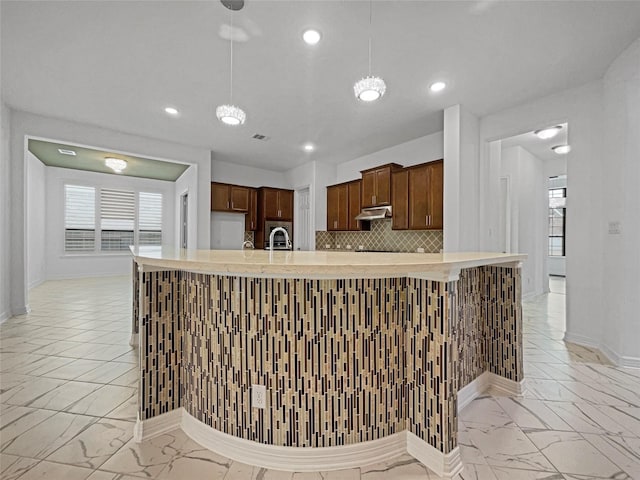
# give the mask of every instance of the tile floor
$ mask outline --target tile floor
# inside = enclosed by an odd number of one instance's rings
[[[131,440],[136,410],[136,353],[128,346],[130,323],[130,283],[126,277],[48,282],[32,290],[30,297],[32,313],[11,319],[0,325],[0,475],[1,479],[94,480],[176,479],[225,480],[313,479],[324,480],[434,479],[438,478],[406,455],[392,462],[344,471],[299,474],[266,470],[235,462],[205,450],[178,430],[138,445]],[[561,279],[553,279],[552,293],[525,303],[525,362],[528,390],[521,398],[488,394],[475,400],[461,413],[459,441],[465,469],[458,479],[640,479],[640,370],[613,368],[600,353],[563,342],[564,298]]]

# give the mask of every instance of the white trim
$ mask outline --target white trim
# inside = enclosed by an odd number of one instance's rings
[[[135,333],[132,333],[130,338],[129,345],[135,347],[139,346],[139,334]]]
[[[102,273],[94,271],[90,273],[63,274],[47,275],[46,281],[51,280],[68,280],[84,278],[93,278],[116,277],[125,277],[128,275],[128,271],[122,271],[124,272],[116,273],[111,272],[109,273]]]
[[[493,388],[497,389],[508,395],[517,396],[522,395],[525,389],[525,378],[518,382],[514,381],[490,372],[484,372],[489,374],[489,385]]]
[[[564,341],[599,350],[604,355],[614,364],[619,367],[640,368],[640,357],[626,356],[621,355],[607,345],[598,343],[592,338],[577,334],[573,334],[567,331],[564,335]]]
[[[436,270],[425,272],[415,273],[411,273],[407,274],[408,278],[422,279],[431,281],[442,282],[458,281],[462,267],[455,266],[451,266],[441,271]]]
[[[488,371],[486,371],[457,392],[457,410],[459,414],[466,406],[489,389],[491,385],[491,378]]]
[[[145,420],[140,420],[139,415],[138,414],[134,430],[133,438],[135,442],[140,443],[143,441],[156,437],[170,431],[180,428],[184,412],[184,409],[182,407]]]
[[[447,478],[452,478],[463,470],[463,465],[460,453],[460,449],[456,446],[449,454],[444,454],[434,447],[430,445],[411,432],[407,432],[407,452],[417,460],[435,473],[440,477]]]
[[[40,285],[46,281],[46,279],[39,279],[35,280],[28,285],[28,290],[30,290]]]
[[[354,468],[391,459],[406,452],[406,436],[404,431],[378,440],[349,445],[326,447],[288,447],[263,444],[239,438],[216,430],[199,421],[185,411],[182,417],[182,430],[192,439],[206,448],[234,460],[264,468],[301,472],[310,472]]]
[[[5,312],[0,312],[0,324],[4,323],[7,320],[11,317],[9,311],[3,311]]]
[[[31,312],[30,306],[27,303],[26,305],[22,305],[18,307],[14,306],[12,306],[10,312],[10,316],[16,316],[23,315],[27,314]]]

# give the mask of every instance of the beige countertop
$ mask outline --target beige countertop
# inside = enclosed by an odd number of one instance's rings
[[[446,280],[455,278],[461,269],[485,265],[517,264],[525,259],[527,255],[486,252],[437,253],[389,253],[367,252],[303,251],[229,250],[208,250],[180,249],[166,246],[160,247],[130,247],[135,260],[144,270],[172,269],[203,273],[222,274],[257,277],[296,278],[373,278],[406,276],[430,278]]]

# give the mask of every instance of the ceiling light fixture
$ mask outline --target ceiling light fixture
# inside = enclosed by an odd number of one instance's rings
[[[173,107],[165,107],[164,111],[168,114],[171,115],[178,115],[178,113],[179,113],[177,109]]]
[[[60,154],[72,156],[76,156],[76,152],[72,150],[68,149],[58,149],[58,151]]]
[[[127,166],[127,161],[120,159],[111,157],[107,157],[106,159],[105,157],[105,165],[113,170],[117,173],[122,173],[122,172]]]
[[[430,85],[430,90],[433,92],[439,92],[445,89],[446,87],[446,83],[441,81],[437,81],[439,82],[434,82],[434,83]]]
[[[233,11],[241,9],[243,5],[236,2],[221,0],[222,4],[231,11],[230,16],[231,33],[230,38],[230,103],[228,104],[219,105],[216,109],[216,117],[222,122],[227,125],[235,126],[244,124],[246,119],[246,113],[239,107],[233,105]]]
[[[370,0],[369,31],[368,54],[368,76],[358,81],[354,84],[354,93],[357,98],[362,101],[367,102],[375,101],[383,96],[386,90],[386,84],[382,78],[371,75],[371,50],[372,10],[372,0]]]
[[[544,140],[552,138],[556,136],[562,128],[563,127],[559,125],[551,127],[534,131],[534,134],[539,138]]]
[[[315,146],[311,143],[306,143],[303,147],[306,152],[312,152],[315,150]]]
[[[303,32],[303,41],[309,45],[314,45],[318,44],[321,39],[321,33],[318,31],[313,29],[309,29]]]
[[[570,145],[558,145],[551,148],[556,154],[560,154],[561,155],[569,153],[571,149]]]

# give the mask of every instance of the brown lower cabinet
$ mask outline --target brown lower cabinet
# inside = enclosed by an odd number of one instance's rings
[[[393,173],[392,180],[393,209],[392,213],[393,219],[392,225],[394,229],[429,230],[443,230],[443,160],[438,160],[428,163],[409,167],[402,171]]]
[[[361,230],[361,222],[354,219],[361,211],[360,205],[361,191],[361,180],[356,180],[327,187],[327,231],[340,231]]]

